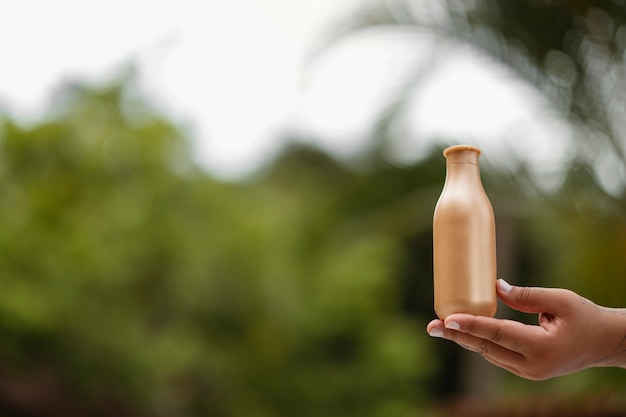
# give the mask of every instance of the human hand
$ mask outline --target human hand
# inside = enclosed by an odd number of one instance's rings
[[[539,325],[528,325],[516,321],[457,313],[449,315],[444,321],[436,319],[430,322],[427,327],[429,335],[450,340],[469,350],[479,353],[488,361],[517,375],[531,380],[541,380],[572,373],[593,366],[617,366],[626,367],[626,310],[601,307],[571,291],[563,289],[513,286],[502,280],[497,280],[497,293],[501,300],[513,309],[528,313],[538,313]]]

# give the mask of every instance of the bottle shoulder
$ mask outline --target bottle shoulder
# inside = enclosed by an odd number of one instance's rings
[[[493,209],[490,201],[487,195],[481,187],[480,192],[452,192],[444,189],[437,202],[435,208],[435,218],[448,217],[469,217],[475,215],[486,215],[493,216]]]
[[[461,205],[484,204],[491,205],[490,201],[485,191],[482,186],[478,188],[469,189],[461,187],[451,187],[445,186],[437,202],[437,205],[447,205],[456,206]]]

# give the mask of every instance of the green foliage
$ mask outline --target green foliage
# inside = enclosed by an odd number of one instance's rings
[[[27,380],[40,369],[50,370],[77,402],[97,402],[102,397],[160,416],[409,416],[438,396],[462,392],[459,347],[426,337],[424,325],[432,316],[431,216],[443,183],[444,163],[439,148],[410,166],[387,165],[385,143],[393,135],[392,123],[408,102],[421,76],[415,76],[382,116],[372,135],[372,147],[359,171],[353,171],[316,149],[293,145],[254,178],[234,185],[215,181],[193,164],[190,146],[181,128],[131,94],[133,86],[123,83],[104,88],[70,87],[56,104],[50,118],[27,128],[4,117],[0,130],[0,383],[0,409],[20,410],[3,389],[7,372],[25,375]],[[623,69],[599,71],[616,65],[614,58],[623,48],[623,10],[614,3],[557,5],[553,2],[494,2],[447,2],[448,27],[431,25],[405,1],[372,3],[357,12],[340,36],[373,26],[397,24],[425,28],[449,42],[469,43],[502,61],[543,90],[575,123],[582,122],[580,147],[575,150],[564,185],[551,196],[534,189],[523,169],[500,172],[483,169],[483,178],[500,226],[510,226],[509,249],[498,248],[509,281],[521,284],[564,286],[601,304],[623,306],[626,292],[624,197],[617,186],[609,196],[594,174],[600,154],[612,154],[618,166],[624,161],[618,138],[623,121],[610,112],[620,108],[615,98],[623,88]],[[556,392],[563,386],[578,394],[599,381],[624,381],[621,373],[595,370],[538,385],[500,375],[499,389]],[[595,23],[608,15],[612,31],[604,37]],[[586,157],[587,143],[601,137],[596,154]],[[576,75],[557,71],[568,67],[560,54],[569,55]],[[562,44],[572,33],[578,41]]]
[[[622,1],[611,0],[570,2],[541,0],[515,1],[504,0],[424,2],[405,0],[374,0],[361,2],[344,18],[338,21],[321,41],[315,56],[348,38],[364,34],[410,34],[425,42],[433,41],[434,48],[419,48],[423,65],[410,67],[411,59],[400,57],[410,73],[399,76],[391,92],[393,98],[380,113],[373,133],[374,149],[380,160],[393,159],[385,153],[387,144],[393,144],[406,111],[430,74],[457,51],[473,51],[481,60],[498,65],[507,73],[526,83],[545,98],[553,117],[571,128],[571,143],[562,151],[564,164],[553,167],[564,181],[554,185],[549,192],[533,183],[533,174],[523,167],[502,173],[503,167],[482,165],[483,181],[494,207],[499,232],[498,253],[499,272],[512,282],[524,285],[555,286],[569,288],[601,305],[624,307],[626,298],[626,261],[624,257],[626,229],[624,210],[626,206],[625,146],[626,72],[624,64],[626,45],[626,9]],[[595,387],[614,391],[624,380],[624,374],[613,370],[593,370],[542,384],[526,383],[515,377],[500,379],[514,391],[522,386],[525,393],[540,390],[562,396],[564,389],[574,396],[582,392],[593,392]],[[524,137],[516,126],[498,140],[510,144]],[[501,309],[500,313],[534,324],[535,319]],[[456,386],[453,391],[462,392],[464,387]],[[383,211],[391,213],[392,203]],[[406,171],[398,175],[407,179]],[[552,133],[546,132],[546,142]]]
[[[402,243],[369,220],[357,227],[350,227],[356,213],[368,207],[345,198],[346,193],[363,194],[364,177],[350,173],[317,151],[306,151],[315,163],[298,164],[299,154],[285,155],[263,179],[250,183],[226,184],[213,181],[192,164],[188,144],[178,128],[148,107],[128,113],[127,87],[117,85],[102,89],[75,87],[68,91],[57,115],[33,127],[22,127],[5,118],[1,138],[0,167],[0,360],[2,367],[27,374],[41,367],[51,368],[77,398],[94,399],[103,393],[162,415],[217,416],[371,416],[404,415],[422,401],[426,391],[420,383],[433,371],[423,323],[400,312],[401,288],[395,274],[402,262]]]

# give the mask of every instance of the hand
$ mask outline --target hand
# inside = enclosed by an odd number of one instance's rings
[[[529,325],[514,321],[466,314],[451,314],[443,320],[432,320],[426,328],[432,337],[441,337],[455,342],[466,349],[479,353],[488,361],[517,375],[531,380],[541,380],[572,373],[593,366],[617,366],[626,367],[626,310],[601,307],[569,290],[532,287],[522,287],[512,286],[501,279],[497,281],[497,292],[502,301],[513,309],[528,313],[538,313],[539,325]]]

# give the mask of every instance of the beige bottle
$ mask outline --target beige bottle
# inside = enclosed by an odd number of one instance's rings
[[[494,316],[497,308],[496,288],[496,262],[495,221],[492,207],[482,185],[478,163],[480,149],[467,145],[459,145],[446,148],[443,154],[446,158],[446,177],[444,187],[435,209],[433,222],[434,278],[434,308],[437,315],[441,320],[453,313],[466,313],[487,316]]]

